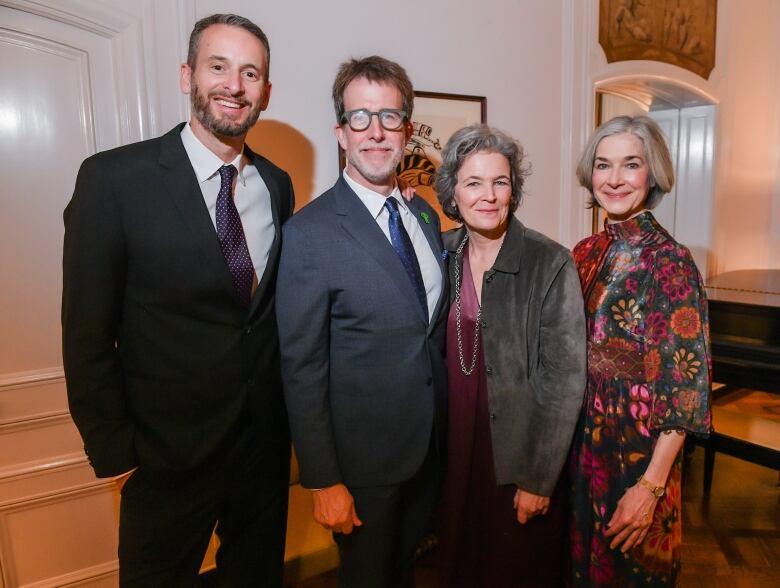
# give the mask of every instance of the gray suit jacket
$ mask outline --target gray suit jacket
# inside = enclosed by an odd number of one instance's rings
[[[419,223],[439,263],[444,283],[441,297],[429,323],[425,318],[400,259],[379,226],[342,177],[334,186],[298,213],[285,226],[277,289],[277,312],[282,358],[282,377],[294,444],[299,460],[302,485],[312,488],[326,487],[341,482],[352,487],[396,484],[410,478],[419,468],[434,437],[441,439],[446,430],[446,371],[444,361],[447,290],[438,217],[431,207],[418,197],[408,204],[417,217],[426,212],[431,223]]]
[[[578,275],[569,251],[540,233],[526,228],[513,216],[501,249],[492,269],[485,274],[482,292],[483,347],[487,374],[491,432],[497,484],[514,484],[527,491],[546,496],[552,494],[568,452],[584,394],[586,350],[584,307]],[[450,278],[454,285],[454,262],[462,266],[462,257],[455,259],[455,253],[465,234],[464,228],[447,232],[443,237],[445,246],[450,252]]]

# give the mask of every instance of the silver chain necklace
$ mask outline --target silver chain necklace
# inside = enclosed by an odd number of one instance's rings
[[[456,251],[455,268],[455,297],[456,323],[457,343],[460,365],[463,374],[467,376],[471,375],[475,368],[477,362],[482,308],[480,304],[475,323],[473,353],[470,368],[466,367],[463,351],[463,342],[461,322],[461,280],[460,269],[458,263],[458,259],[461,255],[468,240],[468,235],[466,235]]]

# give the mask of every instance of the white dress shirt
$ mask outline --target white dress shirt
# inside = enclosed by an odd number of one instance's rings
[[[398,202],[398,207],[403,225],[408,234],[416,254],[426,292],[429,317],[433,317],[434,312],[442,291],[442,276],[437,259],[419,224],[419,220],[413,215],[397,186],[388,197],[395,197]],[[392,243],[389,227],[390,214],[385,206],[386,197],[359,184],[350,177],[344,169],[343,177],[376,221],[388,240]]]
[[[270,196],[270,192],[255,166],[251,164],[246,156],[240,153],[232,163],[238,171],[234,189],[234,200],[240,217],[257,280],[261,280],[267,264],[270,251],[275,235]],[[212,222],[216,230],[216,203],[221,184],[219,168],[226,164],[197,138],[187,122],[181,133],[181,139],[195,173]]]

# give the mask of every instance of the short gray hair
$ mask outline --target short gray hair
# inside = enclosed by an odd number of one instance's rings
[[[592,177],[598,145],[606,137],[627,133],[635,135],[642,142],[644,158],[648,166],[650,188],[644,206],[649,209],[655,208],[666,194],[672,190],[674,183],[674,167],[667,142],[658,124],[647,116],[618,116],[604,123],[594,131],[583,151],[577,166],[576,172],[580,185],[588,190],[590,194],[588,208],[600,206],[594,196]]]
[[[214,14],[196,22],[190,36],[188,50],[187,63],[191,69],[195,69],[197,53],[202,33],[209,27],[214,25],[221,24],[241,28],[252,34],[260,40],[264,47],[266,52],[266,64],[265,79],[267,82],[270,70],[270,45],[267,37],[260,27],[250,20],[244,17],[233,14]]]
[[[498,153],[506,157],[509,164],[512,193],[510,204],[510,212],[514,214],[524,194],[523,187],[526,178],[530,173],[530,167],[525,161],[525,152],[520,144],[510,136],[497,129],[484,124],[476,124],[459,129],[453,134],[447,142],[442,152],[442,162],[435,175],[435,187],[438,199],[446,216],[454,221],[462,223],[463,219],[456,207],[454,198],[458,172],[467,158],[474,153]]]

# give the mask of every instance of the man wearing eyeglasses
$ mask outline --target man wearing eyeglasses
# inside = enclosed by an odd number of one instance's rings
[[[444,348],[447,292],[439,220],[433,209],[418,196],[408,203],[400,196],[394,174],[410,134],[413,103],[413,87],[401,65],[375,56],[343,63],[333,85],[337,138],[348,159],[346,169],[333,187],[292,218],[283,228],[283,247],[277,289],[277,306],[285,395],[303,485],[313,491],[314,519],[333,532],[340,551],[339,585],[362,587],[409,585],[414,553],[428,529],[436,497],[446,418]]]

